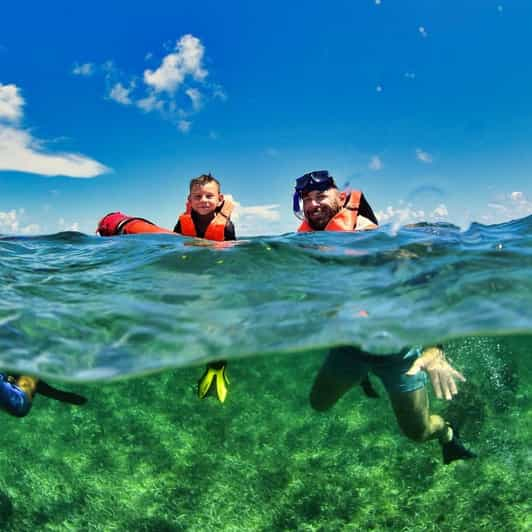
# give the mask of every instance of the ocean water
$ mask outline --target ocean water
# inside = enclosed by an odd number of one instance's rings
[[[444,342],[457,337],[532,334],[532,217],[496,226],[472,225],[465,233],[451,225],[421,225],[392,232],[391,228],[359,234],[335,233],[293,234],[268,238],[254,238],[224,245],[170,235],[135,235],[109,239],[69,232],[43,237],[5,237],[0,240],[0,276],[3,294],[0,303],[0,367],[79,381],[134,375],[165,368],[192,365],[210,359],[227,359],[294,352],[348,343],[378,354],[390,354],[408,345]]]
[[[7,371],[34,374],[88,397],[88,403],[80,408],[37,396],[31,413],[22,420],[3,415],[3,444],[0,449],[0,525],[7,530],[423,530],[531,530],[530,508],[531,430],[530,390],[532,334],[531,217],[496,226],[472,225],[466,232],[450,225],[423,225],[358,234],[328,233],[252,238],[227,246],[170,235],[140,235],[106,239],[72,232],[41,237],[0,237],[0,367]],[[409,345],[442,343],[453,363],[467,378],[453,402],[433,400],[432,408],[460,427],[464,441],[480,455],[475,460],[442,466],[438,443],[414,444],[400,435],[380,382],[373,380],[381,398],[369,399],[355,388],[326,413],[313,412],[308,403],[309,389],[328,348],[347,343],[384,356]],[[205,360],[228,359],[229,397],[222,406],[214,397],[198,400],[195,387]]]

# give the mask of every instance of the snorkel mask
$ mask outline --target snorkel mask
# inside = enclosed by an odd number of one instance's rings
[[[328,171],[322,170],[308,173],[296,179],[295,189],[293,197],[293,211],[296,217],[300,219],[304,219],[303,206],[303,200],[302,196],[304,191],[310,191],[314,190],[323,191],[333,187],[333,188],[337,188],[332,176],[330,176]]]

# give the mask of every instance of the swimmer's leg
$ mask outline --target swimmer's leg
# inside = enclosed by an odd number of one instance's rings
[[[314,381],[310,394],[310,401],[312,408],[318,411],[324,411],[329,409],[346,393],[353,387],[358,384],[367,376],[368,368],[367,364],[360,360],[356,355],[360,353],[356,348],[348,346],[344,346],[331,349],[324,363]]]
[[[442,449],[444,463],[448,464],[456,460],[470,459],[477,456],[465,447],[460,439],[458,430],[440,416],[430,413],[429,399],[426,385],[428,376],[423,372],[419,372],[413,375],[408,375],[408,369],[414,360],[420,357],[420,348],[412,348],[407,352],[385,359],[379,364],[373,364],[372,368],[380,377],[388,392],[400,429],[410,439],[417,442],[423,442],[434,439],[438,439]]]
[[[389,394],[390,400],[399,426],[404,435],[410,439],[417,442],[424,442],[433,439],[438,438],[442,444],[446,443],[452,439],[452,432],[448,423],[439,415],[430,414],[429,407],[429,399],[427,390],[424,386],[423,388],[408,392],[393,392]]]
[[[442,448],[443,463],[447,465],[456,460],[466,460],[476,458],[476,454],[464,446],[461,440],[457,429],[438,415],[430,414],[428,394],[425,388],[409,392],[390,393],[390,398],[399,426],[404,434],[413,441],[422,442],[437,438]]]

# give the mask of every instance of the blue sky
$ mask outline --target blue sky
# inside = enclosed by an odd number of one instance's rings
[[[234,216],[238,234],[275,234],[294,230],[298,224],[291,212],[291,194],[294,178],[312,169],[329,169],[338,181],[363,190],[384,222],[404,223],[421,219],[446,220],[466,226],[472,221],[492,223],[532,214],[532,70],[530,66],[532,4],[526,0],[474,1],[399,0],[228,2],[101,2],[97,0],[83,6],[61,1],[16,5],[12,2],[2,8],[3,27],[0,36],[0,233],[49,233],[71,229],[92,233],[99,218],[113,209],[150,219],[171,228],[184,203],[190,179],[209,170],[222,181],[222,188],[240,204]]]

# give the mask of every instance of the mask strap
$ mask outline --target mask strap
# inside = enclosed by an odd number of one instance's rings
[[[296,216],[296,217],[300,218],[301,216],[301,204],[300,206],[301,198],[301,194],[297,190],[294,192],[293,199],[293,211]]]

